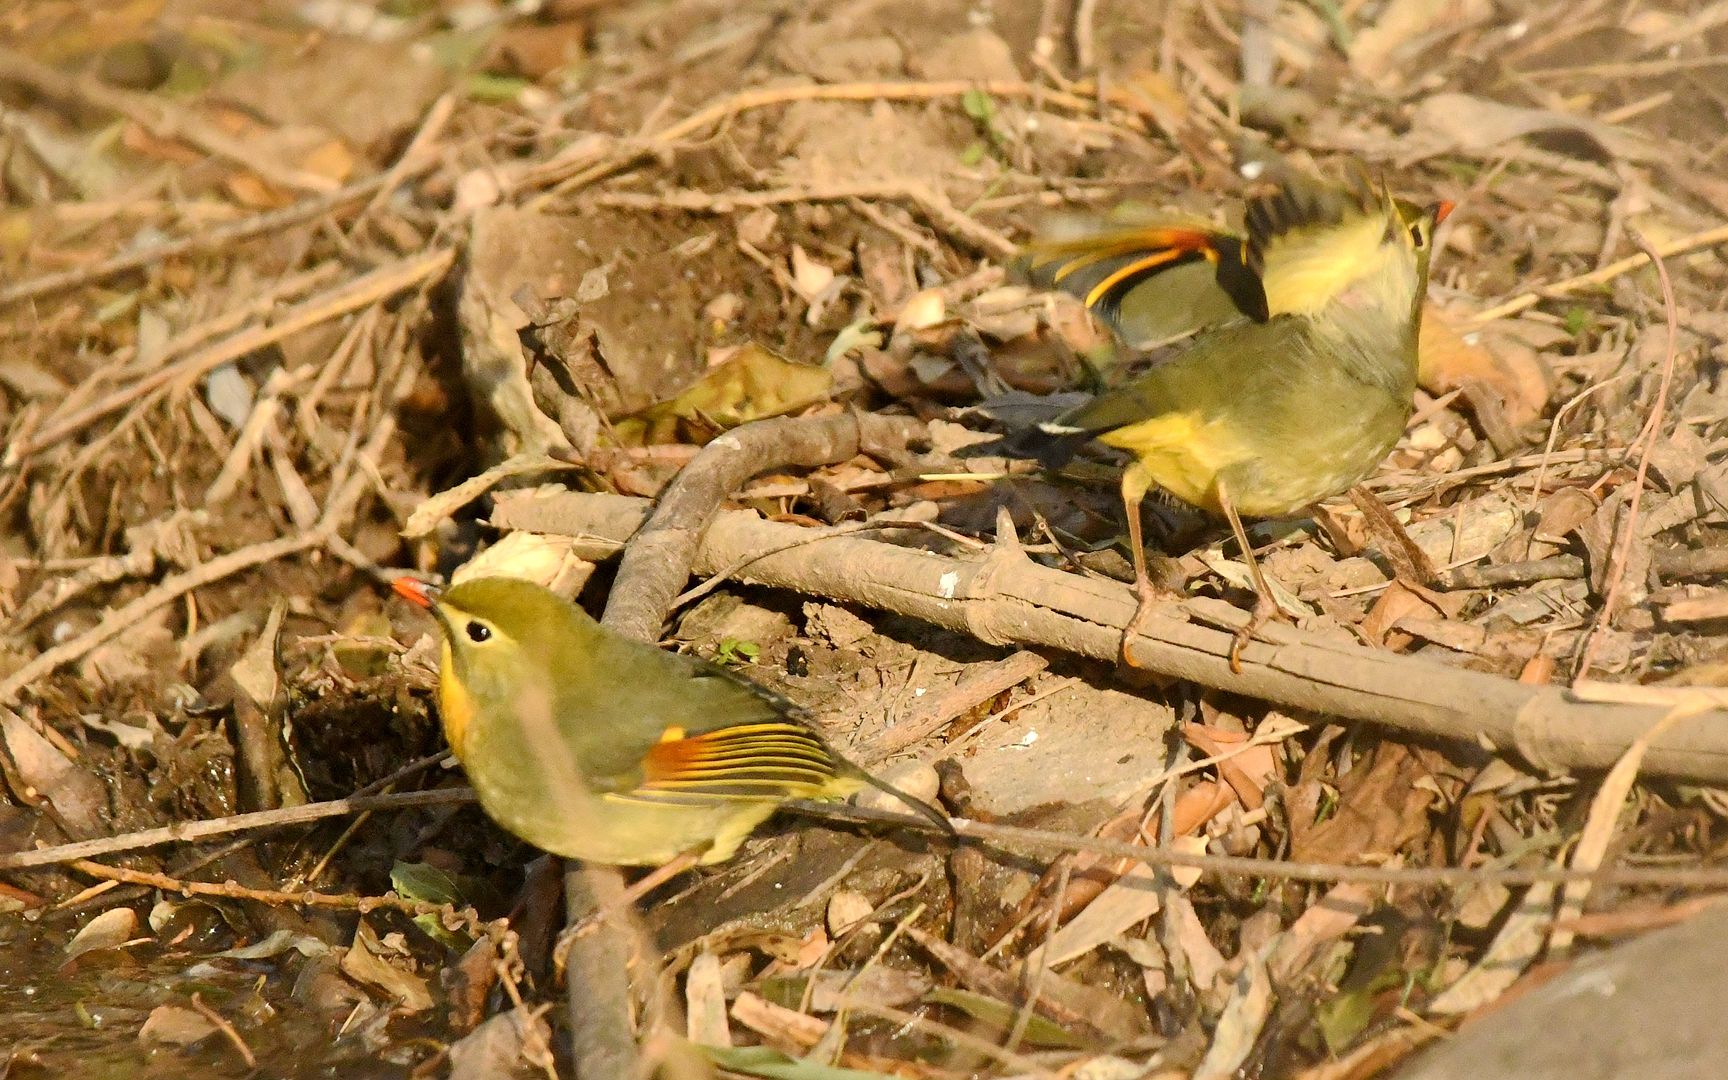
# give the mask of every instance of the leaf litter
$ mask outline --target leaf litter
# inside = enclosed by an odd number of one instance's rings
[[[1454,200],[1425,317],[1416,419],[1372,482],[1438,578],[1415,582],[1352,504],[1251,532],[1308,638],[1649,709],[1653,718],[1722,708],[1728,620],[1728,237],[1715,170],[1728,130],[1697,96],[1728,25],[1715,11],[1501,15],[1485,5],[1279,8],[1269,58],[1251,5],[1044,4],[1040,10],[734,5],[608,3],[450,9],[318,3],[273,16],[192,0],[124,5],[81,24],[49,2],[18,5],[3,62],[0,423],[5,424],[0,854],[347,796],[455,785],[429,706],[432,645],[378,585],[379,568],[446,574],[505,568],[598,600],[611,547],[522,523],[521,507],[578,492],[654,497],[718,435],[763,418],[890,412],[926,422],[928,441],[755,477],[730,498],[762,518],[960,558],[1003,549],[1104,582],[1127,569],[1112,468],[1087,458],[1056,474],[997,457],[968,431],[1119,377],[1127,363],[1073,303],[1011,282],[1012,252],[1061,217],[1132,203],[1214,216],[1264,160],[1364,160],[1401,192]],[[1305,884],[1078,852],[1056,858],[782,821],[731,864],[664,884],[644,910],[653,951],[638,989],[640,1045],[666,1067],[779,1076],[1386,1076],[1433,1035],[1629,926],[1685,917],[1708,887],[1500,885],[1495,872],[1562,865],[1713,866],[1723,801],[1709,757],[1623,740],[1575,778],[1547,772],[1579,732],[1535,732],[1516,743],[1360,723],[1054,649],[988,642],[838,593],[810,602],[741,568],[673,619],[679,646],[737,663],[815,712],[843,748],[928,788],[965,819],[1200,854],[1383,868],[1480,867],[1471,886]],[[127,869],[222,889],[181,897],[79,861],[4,870],[8,1070],[32,1076],[99,1061],[171,1075],[339,1069],[346,1075],[551,1075],[572,1066],[551,947],[560,925],[555,872],[468,807],[442,805],[103,856]],[[1157,507],[1166,575],[1192,594],[1246,604],[1242,575],[1209,522]],[[291,900],[309,890],[349,898],[363,913]]]

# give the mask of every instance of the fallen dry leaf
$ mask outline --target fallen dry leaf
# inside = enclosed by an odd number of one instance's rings
[[[614,432],[622,444],[632,446],[681,442],[703,445],[721,432],[748,422],[798,411],[827,398],[834,376],[826,368],[790,361],[753,342],[711,370],[671,400],[660,402],[614,424]]]
[[[137,927],[137,913],[128,907],[117,907],[101,913],[82,926],[65,947],[65,957],[69,960],[93,951],[114,948],[130,940]]]
[[[1555,110],[1519,107],[1463,93],[1450,92],[1431,95],[1417,106],[1406,141],[1410,151],[1404,157],[1405,163],[1453,151],[1482,154],[1508,141],[1537,133],[1570,132],[1587,139],[1610,156],[1628,161],[1647,162],[1659,159],[1662,152],[1653,141],[1622,128]]]
[[[1497,397],[1511,427],[1520,428],[1542,416],[1551,392],[1551,376],[1536,350],[1511,338],[1492,334],[1487,328],[1464,330],[1460,318],[1432,304],[1426,308],[1420,329],[1418,378],[1424,389],[1437,396],[1474,382],[1484,385]]]
[[[549,1075],[552,1064],[549,1052],[550,1031],[543,1017],[546,1007],[529,1008],[525,1006],[494,1015],[448,1048],[451,1080],[488,1080],[520,1076]]]
[[[138,1032],[138,1039],[143,1042],[153,1042],[179,1046],[188,1046],[198,1042],[217,1031],[217,1026],[203,1015],[192,1009],[171,1005],[161,1005],[153,1009]]]
[[[1058,965],[1083,955],[1157,913],[1161,906],[1157,869],[1145,864],[1136,864],[1101,893],[1084,909],[1047,940],[1046,963]]]
[[[382,957],[384,946],[366,921],[362,920],[357,925],[353,943],[343,954],[340,964],[342,972],[357,981],[372,986],[393,1000],[398,1008],[407,1013],[419,1013],[431,1008],[433,1002],[425,981],[422,977]]]
[[[1230,992],[1213,1033],[1213,1041],[1192,1080],[1225,1080],[1235,1076],[1252,1051],[1270,1013],[1272,989],[1264,955],[1258,951],[1247,955],[1240,971],[1232,982]]]
[[[1303,912],[1278,939],[1268,959],[1268,968],[1274,982],[1283,983],[1292,978],[1316,956],[1322,947],[1342,937],[1372,910],[1377,891],[1374,887],[1354,882],[1341,882],[1331,887],[1320,901]]]
[[[1420,752],[1398,743],[1380,742],[1339,781],[1337,799],[1331,816],[1316,825],[1291,819],[1291,859],[1296,862],[1357,863],[1393,855],[1426,830],[1428,809],[1437,796],[1431,784],[1418,783],[1431,774]]]

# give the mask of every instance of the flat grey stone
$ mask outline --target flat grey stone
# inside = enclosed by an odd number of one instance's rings
[[[1454,1038],[1429,1050],[1398,1074],[1398,1080],[1628,1080],[1712,1080],[1728,1075],[1728,1022],[1724,1022],[1724,1001],[1728,999],[1728,905],[1722,903],[1686,921],[1588,957],[1557,978],[1461,1030]]]

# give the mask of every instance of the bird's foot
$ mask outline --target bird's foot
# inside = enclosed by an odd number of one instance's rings
[[[1132,650],[1132,642],[1141,632],[1145,624],[1156,612],[1159,606],[1183,600],[1182,594],[1159,586],[1146,578],[1142,578],[1133,585],[1137,603],[1136,611],[1123,631],[1120,647],[1122,661],[1127,667],[1139,670],[1143,667],[1135,660]]]
[[[615,901],[599,910],[594,910],[568,924],[559,934],[552,949],[553,970],[560,978],[567,964],[569,953],[577,941],[596,931],[609,914],[627,911],[651,891],[697,864],[699,859],[695,853],[687,852],[648,873],[625,888]]]
[[[1256,592],[1256,601],[1249,615],[1249,621],[1235,632],[1228,655],[1228,660],[1231,672],[1240,676],[1242,671],[1240,655],[1242,649],[1269,620],[1288,618],[1269,592]]]

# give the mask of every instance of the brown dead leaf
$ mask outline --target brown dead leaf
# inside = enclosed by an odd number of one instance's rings
[[[1238,1070],[1253,1050],[1271,1010],[1272,988],[1263,954],[1256,952],[1248,955],[1232,982],[1229,994],[1215,1027],[1212,1044],[1204,1058],[1193,1074],[1193,1080],[1228,1080],[1238,1075]]]
[[[120,143],[123,148],[139,156],[174,165],[189,166],[203,162],[205,157],[202,153],[177,140],[158,137],[139,124],[128,123],[121,130]]]
[[[1187,95],[1164,74],[1152,69],[1139,69],[1118,80],[1112,80],[1108,93],[1110,100],[1145,116],[1167,135],[1175,136],[1188,121],[1189,105]]]
[[[1392,856],[1425,832],[1427,812],[1438,794],[1431,783],[1422,783],[1432,774],[1421,752],[1397,743],[1380,742],[1339,781],[1338,796],[1331,816],[1318,823],[1291,817],[1291,859],[1296,862],[1355,863]]]
[[[932,988],[933,982],[927,973],[877,965],[858,971],[823,970],[813,973],[809,1009],[817,1014],[841,1011],[853,1003],[875,1004],[898,1008],[911,1005]]]
[[[1160,911],[1161,902],[1157,884],[1159,872],[1147,864],[1136,864],[1110,885],[1082,911],[1048,939],[1045,959],[1048,964],[1058,965],[1081,956]]]
[[[1242,732],[1234,732],[1213,726],[1192,723],[1184,726],[1182,734],[1185,740],[1206,756],[1222,758],[1216,766],[1220,775],[1233,789],[1239,802],[1248,810],[1259,809],[1264,803],[1264,786],[1277,776],[1277,765],[1273,747],[1264,743],[1244,747],[1251,736]]]
[[[1539,883],[1528,888],[1477,964],[1429,1003],[1428,1010],[1433,1015],[1452,1016],[1471,1013],[1500,999],[1541,951],[1553,920],[1553,901],[1557,886],[1551,883]]]
[[[299,159],[298,164],[300,169],[310,174],[324,176],[339,182],[344,182],[354,174],[357,161],[351,149],[339,139],[329,139],[316,146]]]
[[[188,1046],[198,1042],[217,1031],[217,1026],[206,1017],[192,1009],[171,1005],[160,1005],[151,1011],[138,1033],[138,1040],[148,1043],[154,1042],[178,1046]]]
[[[258,210],[278,209],[293,201],[292,193],[270,184],[253,173],[244,171],[231,174],[224,180],[224,186],[235,201],[247,207]]]
[[[430,1009],[433,1002],[425,980],[405,967],[409,960],[400,956],[394,964],[381,954],[389,951],[366,921],[357,923],[353,944],[344,952],[340,964],[342,972],[357,981],[373,987],[394,1001],[399,1009],[408,1013],[419,1013]]]
[[[1209,995],[1213,991],[1219,975],[1226,969],[1226,962],[1221,953],[1208,937],[1204,925],[1187,894],[1178,894],[1172,900],[1170,916],[1174,921],[1175,929],[1174,938],[1176,945],[1182,951],[1193,988],[1201,996]]]
[[[165,608],[153,613],[128,631],[92,649],[79,664],[80,674],[91,682],[109,686],[146,681],[167,670],[178,656],[178,639],[168,626],[170,611]]]
[[[28,43],[30,56],[44,62],[58,64],[117,46],[147,40],[165,5],[165,0],[125,0],[95,5],[63,4],[14,5],[7,18],[20,20],[9,24],[7,33],[18,43]]]
[[[492,46],[498,73],[517,75],[535,82],[544,82],[577,68],[586,59],[589,28],[584,20],[568,20],[543,23],[529,20],[506,20]]]
[[[1492,13],[1492,4],[1485,0],[1393,0],[1381,7],[1374,23],[1356,36],[1349,47],[1350,66],[1369,81],[1382,82],[1397,81],[1392,77],[1410,72],[1404,61],[1413,58],[1424,37],[1442,28],[1455,30],[1480,20]]]
[[[543,1017],[545,1006],[531,1008],[524,1006],[493,1016],[448,1048],[451,1080],[486,1080],[547,1075],[552,1065],[550,1053],[550,1031]]]
[[[89,952],[115,948],[130,940],[138,925],[137,913],[128,907],[117,907],[101,913],[82,926],[65,947],[66,958],[70,960]]]
[[[720,960],[713,952],[702,951],[692,960],[686,979],[686,1013],[687,1037],[697,1045],[732,1046],[726,1014],[726,1001]]]
[[[1624,527],[1631,485],[1621,485],[1606,498],[1588,521],[1577,528],[1576,533],[1586,550],[1589,579],[1592,591],[1603,596],[1608,588],[1610,572],[1620,577],[1622,585],[1620,611],[1642,604],[1648,592],[1648,573],[1653,554],[1650,543],[1633,543],[1626,546],[1626,565],[1613,565],[1620,549],[1620,535]],[[1648,496],[1642,500],[1642,513],[1648,518],[1655,510],[1655,499]]]
[[[575,597],[595,570],[595,564],[574,554],[575,538],[516,530],[508,534],[456,569],[450,577],[452,586],[473,578],[488,576],[513,577],[532,581],[566,597]]]
[[[34,805],[45,799],[60,823],[77,840],[106,833],[109,818],[105,785],[38,731],[19,714],[9,709],[0,709],[0,734],[12,764],[8,779],[15,777],[25,790],[16,792],[22,801]]]
[[[1450,92],[1431,95],[1417,106],[1407,140],[1410,148],[1404,162],[1450,152],[1484,153],[1508,141],[1539,133],[1568,133],[1585,139],[1606,155],[1631,162],[1659,161],[1665,152],[1654,141],[1623,128],[1555,110],[1513,106],[1467,94]]]
[[[1409,637],[1394,630],[1403,619],[1428,617],[1434,614],[1433,606],[1424,597],[1397,581],[1393,581],[1378,597],[1360,626],[1360,630],[1369,640],[1393,651],[1400,651],[1409,645]]]
[[[1333,886],[1319,902],[1312,905],[1295,920],[1273,948],[1267,963],[1273,980],[1281,984],[1293,978],[1328,944],[1339,939],[1372,910],[1377,889],[1361,883],[1345,882]]]
[[[1490,390],[1498,400],[1508,422],[1515,430],[1541,417],[1550,395],[1550,375],[1535,349],[1507,337],[1492,334],[1488,328],[1464,332],[1457,317],[1434,305],[1427,305],[1420,329],[1418,376],[1422,387],[1437,396],[1476,382]]]

